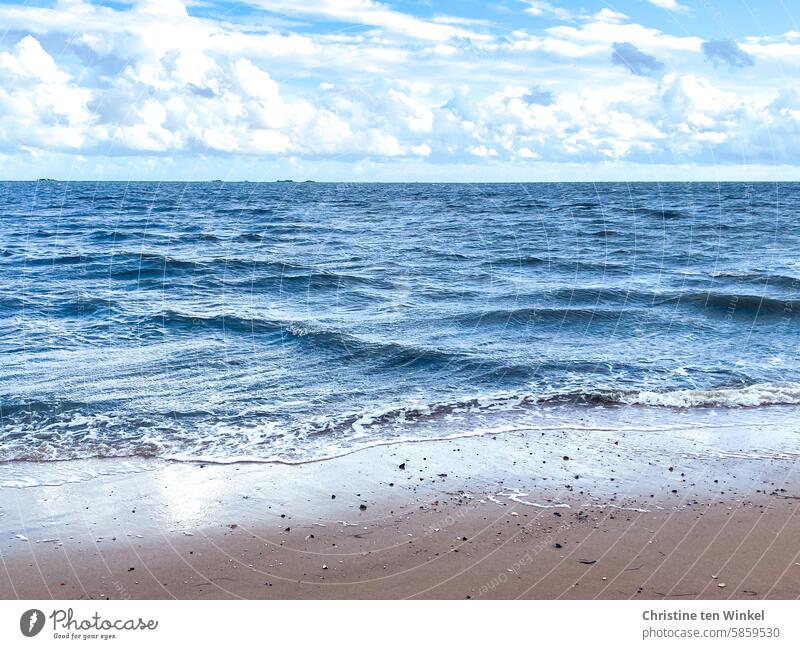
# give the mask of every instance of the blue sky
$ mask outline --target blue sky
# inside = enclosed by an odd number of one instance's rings
[[[800,179],[800,10],[783,1],[631,0],[618,2],[514,0],[491,1],[251,0],[240,3],[172,0],[94,3],[64,0],[53,2],[0,2],[0,177],[11,179],[50,177],[70,179],[250,179],[501,181],[571,180]]]

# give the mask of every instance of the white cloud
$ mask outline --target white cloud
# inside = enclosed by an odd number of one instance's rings
[[[16,26],[0,47],[0,154],[49,160],[68,153],[86,158],[131,155],[165,158],[180,156],[230,159],[233,155],[313,165],[336,159],[343,164],[459,164],[627,162],[660,164],[750,159],[796,162],[800,153],[800,98],[781,89],[786,75],[796,74],[798,41],[794,34],[739,39],[738,50],[717,45],[703,54],[702,39],[644,26],[611,9],[571,17],[572,23],[491,35],[485,22],[438,17],[422,19],[373,1],[258,0],[260,6],[274,12],[343,23],[343,31],[313,33],[313,22],[296,31],[194,17],[191,4],[150,1],[116,9],[72,1],[54,8],[0,5],[0,23]],[[732,54],[739,62],[751,54],[754,66],[714,69],[704,58]],[[555,4],[527,3],[528,12],[557,18]],[[368,29],[350,29],[350,21]]]
[[[88,107],[92,91],[77,86],[68,74],[59,68],[53,59],[42,47],[37,39],[29,35],[21,39],[10,52],[0,52],[0,115],[4,116],[0,124],[0,147],[11,151],[16,147],[33,147],[58,150],[67,149],[77,150],[86,142],[93,125],[93,117]]]
[[[276,12],[280,12],[289,15],[301,15],[323,17],[327,19],[382,28],[390,32],[398,33],[418,39],[444,41],[454,37],[466,37],[481,38],[480,35],[460,27],[438,21],[421,19],[415,16],[391,9],[388,5],[370,0],[253,0],[252,4]]]
[[[180,0],[139,0],[134,6],[136,11],[143,13],[147,13],[162,16],[167,16],[186,17],[188,14],[185,3]]]
[[[682,5],[675,0],[647,0],[651,4],[657,7],[669,10],[675,12],[686,12],[689,10],[687,6]]]
[[[0,52],[0,71],[4,71],[8,74],[19,79],[27,79],[45,83],[62,84],[69,80],[69,75],[59,69],[51,56],[42,48],[40,43],[33,37],[29,35],[20,40],[16,45],[13,53]]]
[[[529,6],[523,11],[535,16],[551,16],[563,20],[569,20],[575,17],[575,13],[569,10],[551,3],[544,0],[524,0]]]

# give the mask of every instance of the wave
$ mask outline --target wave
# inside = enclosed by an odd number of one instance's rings
[[[588,307],[584,308],[576,307],[535,307],[525,308],[498,309],[481,313],[455,315],[452,320],[462,325],[469,326],[492,324],[503,324],[549,322],[562,322],[617,321],[632,309]]]
[[[744,408],[795,405],[800,405],[800,383],[762,383],[749,386],[700,390],[667,390],[661,391],[627,390],[568,391],[552,393],[510,393],[478,396],[457,400],[411,405],[351,414],[310,424],[305,432],[312,436],[340,433],[351,430],[361,434],[370,429],[398,424],[420,423],[446,419],[451,422],[460,416],[537,407],[562,406],[637,406],[679,408]],[[565,430],[571,426],[561,425]]]
[[[685,209],[662,208],[637,207],[635,210],[635,215],[639,217],[654,217],[659,219],[670,220],[684,218],[690,214]]]
[[[715,271],[708,274],[715,279],[725,279],[737,282],[771,286],[796,290],[800,289],[800,277],[785,274],[756,271]]]
[[[169,421],[119,413],[113,416],[78,402],[34,402],[3,408],[0,418],[5,432],[0,435],[0,462],[34,461],[45,462],[92,458],[159,458],[179,461],[304,463],[335,457],[373,446],[529,431],[641,431],[659,432],[698,428],[698,422],[658,423],[655,427],[611,421],[607,424],[586,422],[580,412],[559,411],[555,418],[546,415],[549,408],[635,407],[681,409],[721,408],[733,409],[800,405],[800,383],[761,383],[748,386],[655,391],[633,390],[568,391],[551,393],[498,393],[447,401],[402,405],[280,425],[261,414],[246,412],[237,417],[203,422],[192,417],[184,429],[179,419],[170,416]],[[267,430],[269,435],[252,436],[252,430]],[[532,409],[538,414],[532,418],[524,414]],[[508,420],[503,413],[523,416]]]
[[[196,314],[167,310],[142,318],[137,322],[140,327],[150,326],[188,330],[213,329],[221,332],[251,335],[272,334],[279,336],[281,341],[289,339],[315,342],[316,349],[344,353],[351,358],[363,357],[373,362],[398,367],[417,365],[427,366],[431,365],[444,366],[457,362],[465,362],[497,369],[505,369],[495,362],[470,353],[436,349],[408,342],[372,340],[351,334],[334,327],[310,321],[286,318],[245,317],[232,314]]]
[[[520,406],[558,404],[589,405],[639,405],[661,407],[723,407],[734,408],[785,405],[800,405],[800,383],[788,382],[784,383],[758,383],[746,386],[703,389],[644,390],[612,390],[569,391],[546,393],[510,393],[469,398],[462,400],[387,410],[381,414],[369,416],[372,421],[382,421],[394,417],[427,417],[452,413],[459,410],[494,409],[499,406]]]
[[[800,383],[761,383],[743,387],[699,390],[647,391],[620,393],[616,398],[620,403],[683,408],[708,407],[723,407],[732,408],[783,405],[800,405]]]
[[[663,303],[674,303],[695,305],[710,310],[725,312],[731,315],[753,317],[773,317],[777,316],[794,317],[800,316],[800,301],[793,299],[783,299],[762,295],[727,293],[709,291],[707,292],[695,292],[685,293],[665,299]]]
[[[800,405],[800,383],[761,383],[740,387],[725,387],[702,390],[683,389],[658,391],[642,390],[615,390],[569,391],[549,393],[499,393],[470,397],[449,401],[415,404],[350,414],[311,423],[306,430],[309,435],[317,435],[336,432],[351,428],[359,432],[371,427],[399,423],[420,422],[452,417],[456,415],[545,406],[571,405],[576,406],[616,405],[623,406],[633,405],[674,408],[744,408],[786,405]]]

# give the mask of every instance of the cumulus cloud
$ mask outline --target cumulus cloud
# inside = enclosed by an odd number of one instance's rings
[[[633,74],[640,76],[646,76],[660,72],[664,68],[664,64],[653,56],[645,53],[631,43],[627,42],[618,42],[613,44],[613,48],[611,60],[613,64],[622,66],[626,68]]]
[[[0,24],[15,26],[0,43],[0,150],[4,168],[30,155],[38,160],[109,159],[166,160],[176,158],[229,161],[234,157],[292,165],[351,164],[337,175],[346,176],[355,164],[485,165],[630,162],[653,163],[759,160],[797,163],[800,158],[800,98],[793,92],[778,92],[785,74],[795,68],[797,41],[793,34],[742,40],[742,45],[662,32],[609,9],[572,18],[570,24],[547,24],[535,30],[492,31],[481,21],[415,17],[377,1],[253,0],[274,20],[302,19],[304,23],[279,22],[280,29],[193,15],[193,5],[176,0],[102,6],[75,1],[52,6],[0,5]],[[717,64],[742,65],[755,53],[765,74],[738,87],[736,78],[721,82],[704,78],[703,56]],[[345,24],[345,29],[330,31],[330,21]],[[315,16],[325,23],[314,31]]]
[[[18,41],[11,52],[0,52],[0,112],[3,116],[0,126],[0,149],[13,150],[17,147],[33,147],[56,150],[77,150],[85,143],[93,127],[94,119],[88,107],[92,92],[75,84],[69,74],[59,68],[55,61],[44,49],[36,38],[29,35]]]
[[[740,68],[754,65],[754,61],[752,56],[741,49],[739,45],[734,41],[729,39],[727,40],[715,40],[703,42],[701,46],[703,54],[712,64],[716,66],[722,63],[726,64],[731,68]]]

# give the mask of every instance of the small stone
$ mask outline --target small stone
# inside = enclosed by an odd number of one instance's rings
[[[716,585],[720,588],[725,588],[726,586],[726,584],[721,582]]]
[[[323,570],[327,570],[328,568],[329,567],[325,564],[323,564],[322,567]]]
[[[560,549],[563,547],[562,544],[558,543],[555,543],[553,548]]]
[[[363,511],[367,509],[367,506],[364,504],[360,504],[359,507],[360,510]]]
[[[570,460],[570,457],[566,455],[565,454],[562,458],[562,460],[566,461]]]
[[[399,464],[399,468],[402,470],[404,470],[406,468],[406,464],[404,461],[403,463]]]

